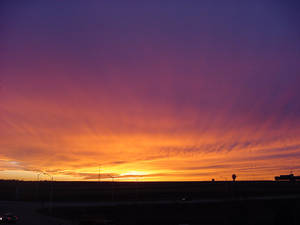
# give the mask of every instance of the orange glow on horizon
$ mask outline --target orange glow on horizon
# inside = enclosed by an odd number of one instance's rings
[[[300,91],[300,50],[298,14],[288,3],[252,2],[241,3],[231,2],[224,7],[219,3],[211,1],[148,1],[144,5],[134,1],[120,1],[121,6],[111,1],[75,2],[70,8],[68,3],[61,1],[63,10],[57,10],[56,3],[39,1],[23,4],[5,1],[1,15],[0,56],[0,179],[36,180],[39,172],[43,171],[52,175],[55,180],[80,180],[97,181],[100,173],[102,181],[171,181],[230,180],[233,173],[237,174],[237,180],[273,180],[274,176],[293,172],[300,176]]]

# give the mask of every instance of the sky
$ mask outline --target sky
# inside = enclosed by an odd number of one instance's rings
[[[143,1],[93,1],[13,1],[5,0],[0,2],[0,179],[36,180],[41,171],[50,175],[41,175],[39,179],[48,179],[51,175],[56,180],[98,180],[100,175],[100,180],[137,181],[174,181],[229,180],[234,172],[239,180],[271,180],[276,175],[294,173],[300,176],[300,13],[300,4],[296,1],[263,0],[245,1],[199,1],[189,0]]]

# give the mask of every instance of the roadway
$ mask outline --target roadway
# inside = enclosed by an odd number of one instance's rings
[[[217,203],[222,203],[230,201],[248,201],[267,200],[300,199],[300,195],[284,195],[282,196],[269,196],[242,198],[220,199],[202,199],[185,201],[177,200],[146,201],[125,201],[103,202],[53,202],[51,207],[101,207],[118,206],[141,205],[149,205],[156,204],[160,205],[175,204],[194,204]],[[0,201],[0,214],[3,214],[9,212],[19,217],[18,225],[74,225],[78,223],[76,223],[44,215],[37,212],[38,209],[42,207],[41,203],[32,202],[10,201]],[[47,203],[43,207],[48,207]]]
[[[12,213],[17,216],[18,216],[19,220],[17,224],[20,225],[73,225],[70,221],[66,221],[58,218],[51,217],[38,213],[37,210],[42,205],[35,203],[26,202],[12,201],[0,201],[0,214],[3,214],[8,212]]]
[[[229,198],[210,199],[206,199],[184,200],[186,201],[180,200],[164,200],[142,201],[121,201],[99,202],[56,202],[52,203],[53,208],[54,207],[100,207],[119,206],[142,205],[157,205],[180,204],[194,204],[217,203],[234,202],[239,201],[248,201],[271,200],[281,200],[300,199],[300,195],[284,195],[280,196],[269,196],[251,197]]]

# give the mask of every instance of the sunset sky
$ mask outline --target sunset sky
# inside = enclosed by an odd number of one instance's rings
[[[5,0],[0,2],[0,179],[12,179],[35,180],[39,172],[43,171],[53,176],[55,180],[97,180],[100,167],[101,180],[136,180],[140,181],[155,180],[159,181],[196,180],[229,180],[234,172],[240,180],[257,179],[272,179],[275,175],[291,173],[300,175],[300,6],[298,1],[261,0],[253,1],[212,1],[180,0],[92,1],[15,1]],[[46,175],[40,179],[49,179]]]

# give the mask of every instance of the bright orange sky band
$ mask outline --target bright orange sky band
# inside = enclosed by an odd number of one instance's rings
[[[0,19],[0,179],[36,180],[40,172],[49,173],[56,180],[98,180],[109,181],[113,179],[119,181],[172,181],[229,180],[234,172],[239,180],[272,180],[276,174],[299,173],[300,145],[300,65],[299,16],[290,3],[271,3],[267,1],[240,3],[229,1],[226,6],[219,2],[160,2],[156,1],[107,3],[96,1],[85,3],[79,1],[58,3],[50,2],[4,3]],[[39,179],[49,179],[48,175],[41,175]]]

